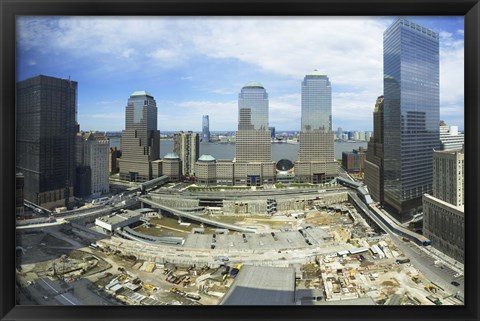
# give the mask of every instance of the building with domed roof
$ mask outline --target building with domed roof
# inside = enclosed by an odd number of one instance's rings
[[[180,180],[181,172],[181,167],[182,163],[179,156],[174,153],[168,153],[160,160],[152,161],[152,172],[154,177],[159,177],[165,175],[170,177],[170,181],[174,182],[178,182]]]
[[[210,155],[202,155],[195,164],[195,171],[196,181],[198,185],[206,185],[204,186],[216,185],[216,159]]]

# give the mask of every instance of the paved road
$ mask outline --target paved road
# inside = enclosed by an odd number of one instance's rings
[[[436,259],[413,242],[405,242],[401,240],[399,236],[392,231],[371,212],[368,208],[358,197],[355,192],[350,191],[349,193],[353,198],[357,200],[357,204],[361,207],[363,211],[373,219],[390,237],[392,241],[411,261],[414,267],[415,267],[428,279],[436,283],[449,292],[457,294],[462,298],[464,297],[464,282],[463,277],[454,278],[456,271],[443,264],[435,264]],[[454,280],[461,284],[457,287],[449,283]]]

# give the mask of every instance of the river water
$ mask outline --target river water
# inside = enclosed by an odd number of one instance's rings
[[[200,143],[200,155],[210,155],[217,159],[233,159],[235,155],[235,144],[209,143]],[[277,143],[272,143],[272,159],[277,162],[282,159],[288,159],[293,162],[297,159],[299,148],[299,144]],[[341,160],[342,156],[342,152],[352,151],[354,149],[358,149],[360,146],[367,149],[367,142],[334,142],[334,155],[336,159]],[[171,153],[173,150],[173,141],[160,141],[160,157],[163,158],[167,153]],[[120,148],[120,137],[110,137],[110,146]]]

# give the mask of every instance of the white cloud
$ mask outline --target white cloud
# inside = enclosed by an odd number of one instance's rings
[[[146,17],[78,17],[42,18],[19,18],[18,41],[24,50],[50,50],[55,53],[68,51],[71,55],[92,61],[92,65],[100,71],[115,71],[159,75],[163,69],[178,67],[189,68],[199,57],[211,61],[215,60],[241,62],[250,69],[249,75],[256,73],[271,79],[274,87],[266,89],[270,95],[270,117],[272,124],[279,128],[292,124],[292,116],[300,113],[299,97],[300,82],[307,71],[317,69],[328,75],[333,87],[333,124],[343,119],[355,121],[362,127],[371,127],[371,115],[377,97],[383,93],[383,32],[392,20],[355,17],[234,17],[182,17],[168,18]],[[463,28],[452,32],[440,31],[441,43],[440,55],[441,63],[440,78],[441,114],[450,114],[453,109],[463,107]],[[184,119],[173,122],[167,125],[183,124],[188,114],[193,128],[199,128],[200,121],[194,118],[211,112],[213,119],[225,118],[220,129],[236,128],[236,102],[213,102],[208,98],[170,104],[172,109],[160,104],[159,115],[162,115],[161,108],[174,120],[176,109],[189,112],[183,114]],[[210,77],[208,84],[193,84],[195,89],[211,94],[230,95],[239,93],[232,83],[223,83],[220,73],[209,75],[207,70],[202,71]],[[180,80],[203,81],[190,69],[187,75],[179,77]],[[299,91],[290,98],[285,96],[285,87],[288,82],[297,82],[299,86],[288,88],[286,92]],[[243,83],[251,79],[244,79],[240,69],[237,81]]]

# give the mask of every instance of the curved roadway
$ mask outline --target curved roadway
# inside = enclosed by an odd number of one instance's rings
[[[180,217],[184,217],[195,221],[210,225],[237,231],[242,232],[256,233],[256,230],[248,228],[240,227],[232,224],[224,223],[204,218],[197,215],[192,214],[170,207],[164,205],[148,199],[141,197],[137,197],[138,200],[155,208],[158,208],[164,210]]]

